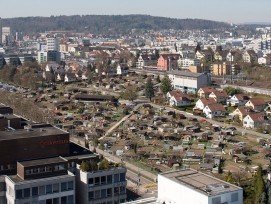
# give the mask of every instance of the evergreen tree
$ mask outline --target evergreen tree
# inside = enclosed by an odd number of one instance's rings
[[[262,199],[262,195],[264,191],[264,183],[262,171],[262,167],[260,165],[257,170],[257,172],[255,176],[254,177],[253,185],[254,189],[255,204],[260,204]]]
[[[168,76],[167,74],[162,80],[161,83],[160,88],[163,94],[166,95],[168,92],[173,90],[172,82],[171,81]]]
[[[201,47],[199,43],[197,43],[197,45],[195,49],[195,54],[197,51],[201,51]]]
[[[224,180],[229,183],[234,183],[234,179],[232,175],[231,171],[228,171],[228,172],[225,177]]]
[[[160,75],[158,75],[156,79],[157,83],[160,83],[161,82]]]
[[[145,86],[145,96],[151,100],[155,95],[154,90],[154,86],[150,77],[148,77],[147,82]]]

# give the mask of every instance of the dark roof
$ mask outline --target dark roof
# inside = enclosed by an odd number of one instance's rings
[[[110,101],[114,101],[115,99],[115,97],[113,96],[95,95],[79,94],[80,95],[76,95],[75,98],[77,100],[101,100]]]
[[[22,166],[27,167],[36,166],[49,164],[53,164],[66,162],[63,158],[59,157],[55,157],[51,158],[41,159],[36,160],[22,161],[17,162],[20,163]]]
[[[22,138],[39,137],[43,137],[53,135],[66,135],[70,134],[66,132],[55,127],[47,127],[40,129],[41,128],[36,128],[28,130],[24,129],[20,129],[13,131],[0,131],[0,140],[13,140]]]

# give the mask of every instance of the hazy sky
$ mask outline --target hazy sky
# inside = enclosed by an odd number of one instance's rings
[[[271,6],[271,0],[0,0],[0,15],[2,18],[34,16],[66,15],[100,14],[146,14],[156,16],[161,16],[177,18],[195,18],[208,19],[235,23],[252,22],[270,22],[271,20],[270,10]]]

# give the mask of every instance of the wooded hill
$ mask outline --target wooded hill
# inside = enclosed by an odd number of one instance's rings
[[[124,34],[129,33],[132,29],[147,30],[153,30],[174,29],[178,30],[191,29],[209,29],[228,28],[230,25],[226,23],[207,20],[197,19],[177,19],[162,17],[157,17],[146,15],[78,15],[72,16],[62,16],[40,17],[23,17],[15,18],[3,19],[3,26],[8,26],[12,28],[12,31],[16,32],[31,33],[48,31],[55,30],[72,30],[78,32],[89,32],[95,34]]]

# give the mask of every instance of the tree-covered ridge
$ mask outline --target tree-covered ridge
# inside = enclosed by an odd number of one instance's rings
[[[162,29],[174,29],[178,30],[187,29],[211,29],[224,28],[230,25],[226,23],[199,19],[177,19],[162,17],[157,17],[146,15],[78,15],[72,16],[62,16],[40,17],[21,17],[17,18],[3,19],[3,25],[11,27],[13,31],[18,31],[26,33],[38,32],[42,32],[52,30],[73,30],[78,32],[87,31],[96,34],[110,34],[129,33],[133,29],[161,30]]]

